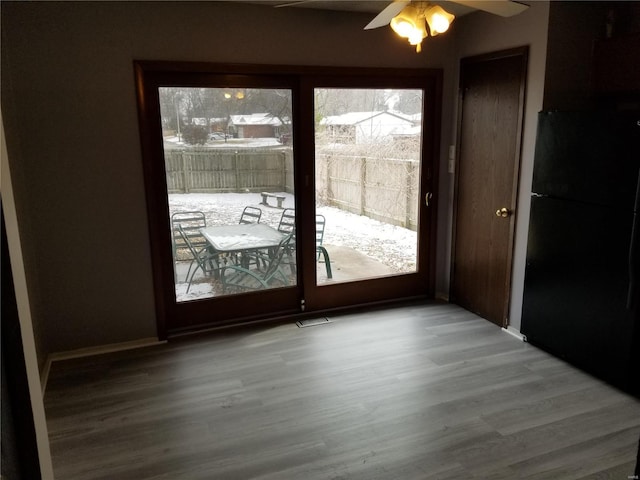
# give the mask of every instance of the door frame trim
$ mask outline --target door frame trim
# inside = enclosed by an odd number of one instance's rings
[[[464,91],[462,85],[466,65],[492,61],[512,57],[521,57],[523,75],[520,84],[518,112],[518,122],[516,128],[516,138],[511,205],[514,205],[514,213],[510,216],[508,244],[510,248],[507,253],[507,268],[509,273],[506,277],[506,282],[505,286],[507,294],[504,300],[502,319],[502,327],[506,328],[509,324],[509,310],[511,298],[511,288],[513,273],[513,257],[515,242],[515,235],[516,219],[518,215],[518,198],[520,178],[520,170],[522,158],[522,142],[528,71],[529,46],[525,45],[508,49],[466,57],[460,58],[460,71],[458,79],[458,86],[456,132],[456,152],[461,152],[461,132],[462,128]],[[450,273],[449,291],[453,291],[457,223],[459,183],[459,156],[457,154],[455,164],[451,242]]]

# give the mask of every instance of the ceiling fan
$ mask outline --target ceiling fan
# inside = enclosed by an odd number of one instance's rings
[[[446,31],[456,17],[442,8],[439,4],[426,1],[395,0],[388,5],[368,24],[363,28],[366,30],[373,29],[388,25],[400,36],[407,39],[410,44],[416,46],[416,51],[420,53],[422,40],[429,35],[435,36]],[[529,8],[528,5],[509,0],[495,0],[491,1],[475,0],[449,0],[453,3],[459,4],[504,17],[508,17],[519,14]]]
[[[407,39],[411,45],[415,45],[418,53],[421,49],[421,41],[429,35],[434,36],[447,30],[450,23],[454,20],[455,16],[444,9],[457,10],[459,15],[469,11],[480,10],[504,17],[516,15],[528,9],[528,5],[510,0],[451,0],[447,1],[395,0],[389,4],[368,24],[364,28],[368,30],[388,25],[400,36]],[[286,2],[278,1],[274,2],[276,7],[287,7],[296,6],[361,11],[375,11],[378,1],[320,0],[291,0]]]

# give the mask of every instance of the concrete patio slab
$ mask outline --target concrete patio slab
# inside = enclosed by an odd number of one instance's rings
[[[322,245],[327,249],[330,259],[333,278],[328,280],[324,263],[319,262],[317,266],[317,274],[318,284],[333,283],[352,281],[395,274],[396,272],[386,265],[368,256],[349,247],[330,245]]]

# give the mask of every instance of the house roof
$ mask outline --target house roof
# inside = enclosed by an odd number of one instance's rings
[[[230,123],[234,125],[264,125],[279,126],[283,123],[276,117],[268,113],[252,113],[254,114],[240,115],[230,115]]]
[[[399,112],[381,111],[374,111],[372,112],[352,112],[340,115],[330,116],[324,117],[320,122],[321,125],[356,125],[365,121],[367,121],[377,116],[384,115],[392,116],[409,123],[414,123],[408,116]]]
[[[212,124],[224,122],[226,121],[226,117],[211,118],[193,117],[190,122],[194,125],[206,126],[208,124],[206,123]]]

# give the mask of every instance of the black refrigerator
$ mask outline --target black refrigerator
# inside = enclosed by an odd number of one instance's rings
[[[640,211],[640,112],[554,112],[540,112],[538,121],[527,252],[521,330],[527,341],[632,394],[638,395],[640,390]]]

